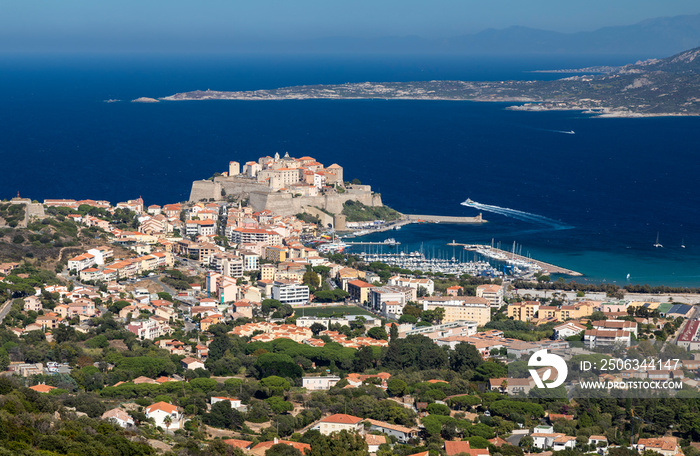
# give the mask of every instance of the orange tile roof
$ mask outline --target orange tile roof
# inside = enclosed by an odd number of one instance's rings
[[[366,436],[365,434],[365,439],[368,445],[380,445],[386,443],[386,437],[382,435],[378,435],[368,434]]]
[[[40,385],[35,385],[28,388],[41,393],[47,393],[52,390],[57,388],[55,387],[43,384],[38,384]]]
[[[268,449],[276,444],[283,444],[291,446],[302,452],[310,451],[311,447],[309,444],[284,440],[277,440],[275,441],[271,441],[261,442],[251,449],[255,450],[264,449]]]
[[[240,440],[236,439],[225,439],[227,440],[223,440],[223,442],[229,445],[243,449],[247,449],[252,443],[251,441]]]
[[[161,401],[153,404],[147,407],[146,410],[147,413],[150,413],[151,411],[160,410],[170,414],[177,411],[177,407],[166,402]]]
[[[344,414],[335,414],[328,417],[324,418],[319,421],[329,423],[350,424],[355,424],[361,422],[362,418],[350,415]]]

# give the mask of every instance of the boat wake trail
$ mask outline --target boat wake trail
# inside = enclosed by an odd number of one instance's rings
[[[571,229],[574,227],[547,217],[523,211],[475,202],[468,199],[467,201],[461,203],[461,205],[474,208],[483,211],[494,213],[526,222],[543,225],[556,230],[562,230]]]
[[[562,134],[575,135],[575,131],[571,130],[566,131],[562,130],[547,129],[535,128],[535,130],[543,131],[545,132],[558,133]]]

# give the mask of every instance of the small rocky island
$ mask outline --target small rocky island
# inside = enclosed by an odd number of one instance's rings
[[[643,61],[617,68],[607,66],[604,73],[592,71],[590,75],[581,69],[573,76],[552,81],[489,81],[485,82],[455,81],[377,82],[298,86],[267,90],[245,91],[192,91],[159,98],[164,101],[197,100],[278,100],[301,99],[397,99],[420,100],[468,100],[472,101],[521,103],[508,109],[535,111],[564,110],[578,110],[607,117],[680,116],[700,116],[700,47],[667,58]]]

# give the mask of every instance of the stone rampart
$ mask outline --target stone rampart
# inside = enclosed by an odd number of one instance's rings
[[[349,200],[358,201],[368,206],[382,206],[381,195],[371,193],[371,186],[363,185],[352,186],[343,193],[330,193],[313,197],[294,197],[289,193],[273,192],[270,188],[251,179],[235,177],[216,177],[213,181],[209,180],[193,181],[189,201],[195,202],[212,199],[216,201],[223,201],[229,196],[235,196],[239,198],[248,198],[253,211],[269,210],[279,215],[293,215],[304,211],[305,207],[317,207],[332,213],[337,214],[342,211],[344,203]]]
[[[209,180],[201,180],[199,181],[193,181],[189,201],[196,202],[204,200],[207,201],[210,199],[219,200],[221,199],[221,185]]]

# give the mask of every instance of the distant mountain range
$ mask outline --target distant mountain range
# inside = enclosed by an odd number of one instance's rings
[[[650,19],[633,25],[608,27],[589,32],[563,33],[518,26],[498,30],[489,29],[473,34],[468,34],[446,39],[431,40],[413,36],[366,39],[347,37],[332,37],[302,41],[274,42],[250,44],[256,51],[266,50],[345,53],[449,53],[472,54],[623,54],[633,55],[663,56],[700,46],[700,14]]]

